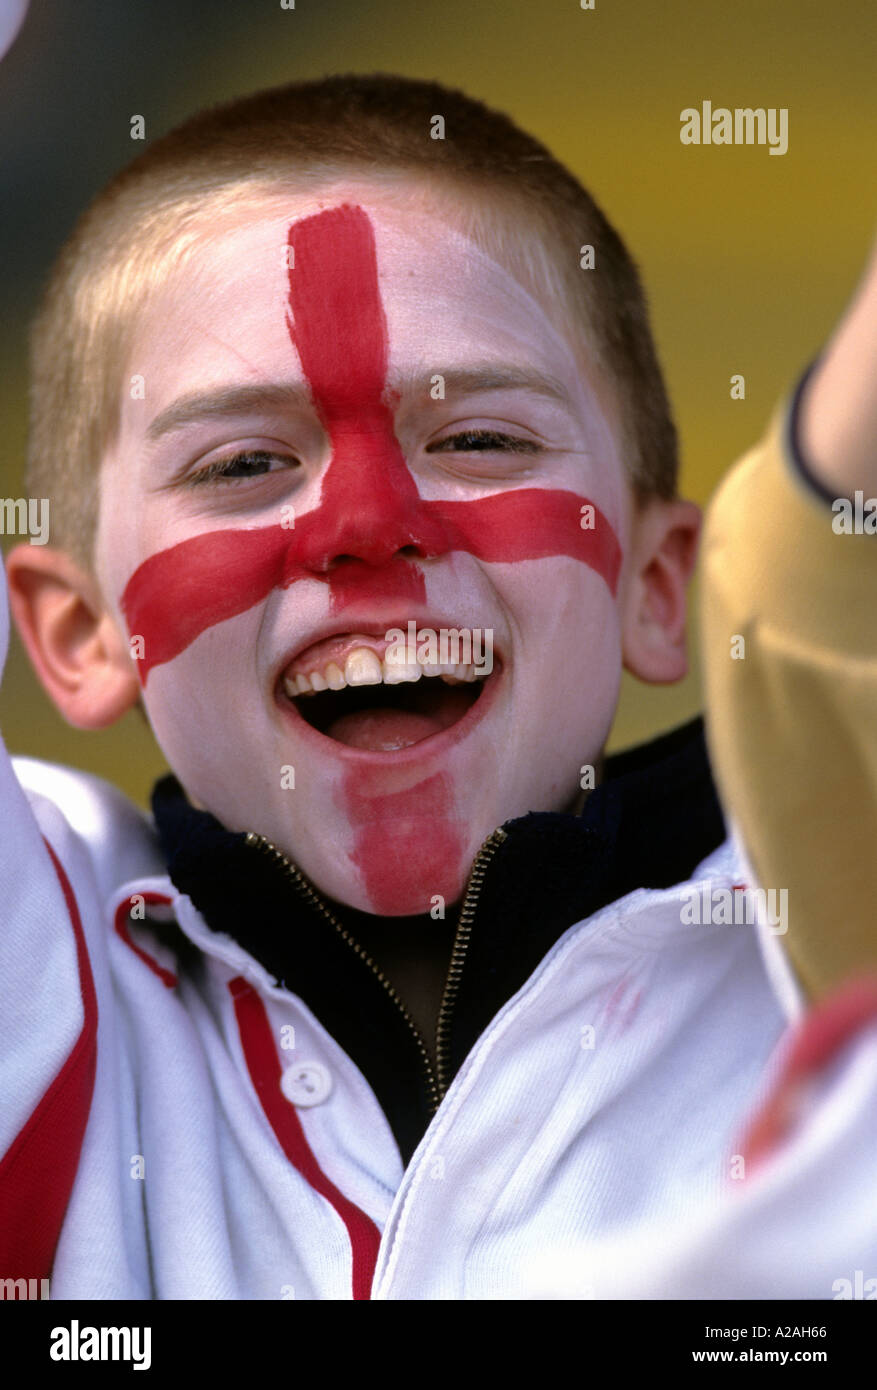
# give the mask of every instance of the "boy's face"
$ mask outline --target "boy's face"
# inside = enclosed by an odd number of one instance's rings
[[[418,913],[458,898],[481,841],[501,822],[533,810],[567,810],[579,793],[581,765],[597,763],[615,710],[621,667],[619,559],[627,553],[632,508],[610,406],[558,325],[558,314],[534,300],[506,270],[427,208],[399,206],[351,183],[337,191],[254,205],[215,228],[138,325],[119,437],[102,468],[96,577],[138,659],[145,709],[158,741],[188,794],[232,830],[257,830],[283,849],[326,894],[358,908],[389,915]],[[426,668],[418,681],[361,685],[290,698],[285,681],[317,671],[317,683],[401,673],[387,658],[386,635],[414,620],[418,635],[469,629],[494,668],[484,680],[449,683]]]

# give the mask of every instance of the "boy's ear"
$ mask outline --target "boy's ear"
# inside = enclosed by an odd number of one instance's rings
[[[136,668],[127,643],[105,606],[95,579],[64,552],[49,546],[24,543],[12,549],[6,559],[10,607],[17,628],[41,682],[56,706],[70,725],[85,729],[99,729],[114,723],[138,701],[140,692]]]
[[[651,499],[635,513],[631,531],[631,547],[626,584],[622,601],[622,654],[624,667],[639,679],[651,683],[672,683],[684,677],[688,668],[686,645],[686,589],[696,561],[702,518],[700,509],[691,501]]]

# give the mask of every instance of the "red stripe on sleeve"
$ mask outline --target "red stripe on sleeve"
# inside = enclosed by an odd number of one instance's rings
[[[781,1071],[767,1098],[749,1125],[740,1147],[748,1165],[759,1166],[782,1147],[806,1112],[812,1086],[819,1076],[864,1029],[877,1021],[877,976],[869,975],[852,978],[812,1009],[789,1037]]]
[[[0,1273],[9,1278],[48,1278],[77,1170],[92,1099],[96,1067],[97,1001],[79,910],[68,878],[49,842],[45,842],[63,892],[76,943],[79,981],[84,1013],[83,1026],[71,1052],[0,1163]],[[46,1030],[54,1026],[49,1016],[43,1021]]]

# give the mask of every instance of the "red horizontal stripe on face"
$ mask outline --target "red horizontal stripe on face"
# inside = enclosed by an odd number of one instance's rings
[[[567,491],[527,488],[464,502],[423,501],[399,446],[385,390],[388,353],[386,320],[380,299],[373,229],[362,208],[344,205],[292,224],[289,234],[293,265],[290,271],[289,330],[332,448],[318,506],[297,519],[292,530],[279,525],[207,532],[152,555],[132,574],[121,600],[130,635],[143,637],[144,653],[139,670],[144,683],[150,669],[175,657],[206,629],[250,609],[273,591],[306,577],[328,583],[332,610],[372,597],[424,601],[423,573],[416,561],[462,550],[486,561],[514,561],[566,554],[599,572],[614,595],[621,559],[620,547],[608,519],[595,507],[593,528],[581,529],[581,508],[589,500]]]
[[[422,573],[412,562],[397,556],[378,566],[364,558],[350,558],[328,574],[320,541],[323,535],[319,508],[297,520],[293,531],[279,526],[207,532],[149,557],[133,574],[123,594],[122,607],[130,633],[144,638],[144,656],[139,665],[144,682],[150,668],[173,659],[206,629],[250,609],[276,588],[284,588],[304,577],[328,582],[333,610],[338,611],[355,598],[393,596],[414,601],[423,597]],[[461,549],[486,562],[509,562],[565,555],[580,561],[601,575],[614,596],[622,553],[610,524],[596,508],[593,529],[581,529],[581,507],[588,499],[567,491],[527,488],[462,502],[442,501],[422,502],[420,508],[438,534],[434,544],[418,546],[418,554],[427,559]],[[357,556],[356,540],[352,533],[341,553]],[[350,517],[350,531],[356,533],[356,518]]]

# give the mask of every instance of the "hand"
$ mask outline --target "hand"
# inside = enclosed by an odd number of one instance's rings
[[[805,388],[799,415],[799,443],[806,462],[816,478],[839,497],[852,497],[856,490],[862,490],[866,497],[877,497],[877,244],[875,240],[869,263],[852,301]]]

